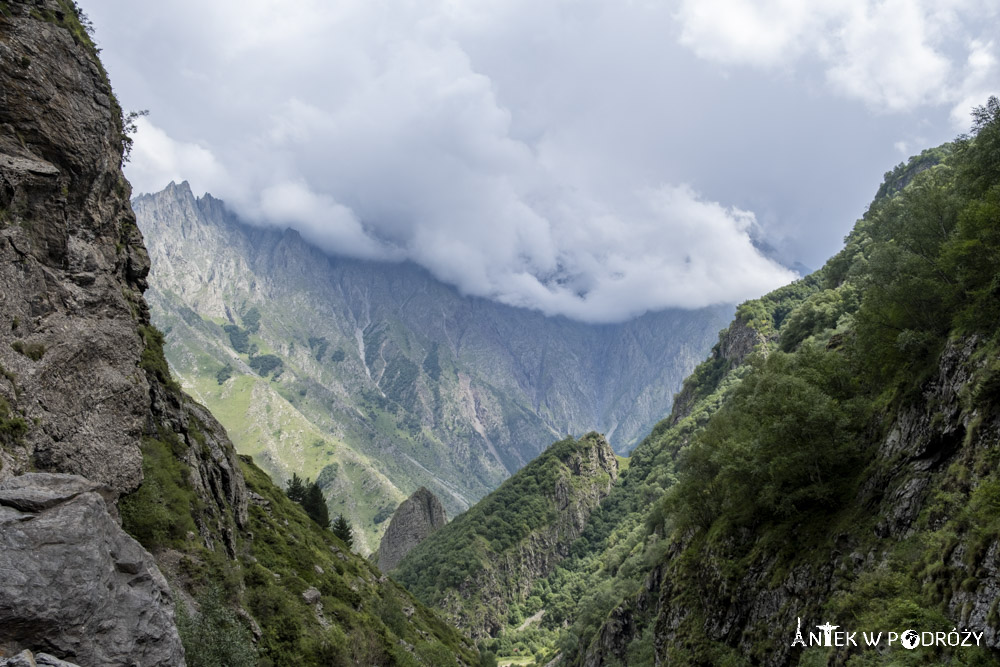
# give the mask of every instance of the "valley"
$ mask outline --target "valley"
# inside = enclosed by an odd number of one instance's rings
[[[139,196],[132,202],[152,260],[148,298],[154,320],[166,334],[166,357],[185,388],[218,415],[241,452],[252,455],[281,485],[293,472],[319,481],[328,497],[332,515],[344,514],[356,528],[362,553],[373,552],[394,508],[415,489],[424,485],[439,497],[451,517],[459,514],[539,454],[549,442],[569,434],[600,430],[619,451],[626,451],[667,412],[683,378],[705,354],[732,313],[732,306],[650,313],[621,325],[590,325],[462,295],[412,264],[375,263],[331,257],[311,246],[295,232],[248,227],[210,194],[196,199],[187,184],[173,185],[159,194]]]

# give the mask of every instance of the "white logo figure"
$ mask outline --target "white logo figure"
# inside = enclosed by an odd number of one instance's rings
[[[840,626],[831,625],[828,621],[825,625],[815,626],[824,633],[824,641],[823,645],[827,647],[833,646],[832,637],[832,632]]]
[[[791,645],[793,647],[800,645],[804,647],[806,646],[806,642],[804,641],[801,629],[801,618],[797,618],[798,624],[794,639]]]
[[[901,635],[900,640],[903,646],[907,649],[913,649],[917,647],[920,642],[920,637],[918,633],[911,629],[909,629]]]

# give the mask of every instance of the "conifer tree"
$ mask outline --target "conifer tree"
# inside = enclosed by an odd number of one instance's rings
[[[302,479],[295,473],[293,473],[292,478],[287,482],[286,491],[288,498],[301,504],[305,498],[306,492],[306,486]]]
[[[352,549],[353,543],[353,538],[352,529],[349,523],[341,513],[334,523],[332,529],[335,535],[345,542],[348,547]]]
[[[321,490],[317,483],[313,483],[309,484],[307,479],[306,490],[301,504],[309,516],[318,524],[323,528],[328,528],[330,524],[329,514],[325,499]]]

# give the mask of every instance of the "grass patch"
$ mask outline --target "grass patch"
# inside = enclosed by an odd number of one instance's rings
[[[138,490],[121,499],[120,508],[123,528],[146,548],[151,550],[161,547],[184,547],[188,533],[198,533],[193,517],[202,511],[202,503],[190,482],[190,468],[181,460],[186,448],[173,433],[164,439],[144,438],[142,445],[144,481]]]
[[[34,361],[38,361],[44,356],[46,349],[44,344],[36,342],[27,342],[19,340],[11,344],[12,349]]]

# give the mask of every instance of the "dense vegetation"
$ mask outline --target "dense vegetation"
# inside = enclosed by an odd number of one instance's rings
[[[534,578],[547,576],[547,569],[537,563],[557,562],[576,536],[572,516],[585,517],[609,490],[613,480],[614,461],[607,463],[612,472],[593,463],[602,454],[614,456],[602,435],[590,433],[577,440],[571,437],[557,442],[472,508],[424,540],[405,557],[392,574],[420,599],[429,604],[442,605],[449,590],[465,589],[461,610],[457,610],[459,623],[479,634],[491,629],[499,616],[506,623],[520,624],[523,592]],[[497,567],[502,561],[504,570],[498,574]]]
[[[845,248],[813,275],[742,306],[714,352],[686,381],[671,414],[638,446],[620,483],[594,514],[570,554],[545,580],[536,583],[504,634],[483,646],[500,654],[535,655],[541,665],[558,652],[573,665],[589,651],[607,651],[595,642],[613,610],[632,627],[603,658],[611,664],[652,665],[657,631],[657,580],[672,588],[666,601],[678,610],[670,640],[661,645],[659,658],[680,664],[745,664],[766,659],[789,644],[761,616],[721,631],[711,618],[737,604],[748,575],[762,591],[779,584],[792,570],[815,573],[841,549],[877,554],[874,566],[845,559],[834,562],[834,576],[819,574],[810,612],[863,624],[950,628],[962,622],[952,600],[980,589],[984,556],[1000,537],[997,449],[965,449],[1000,409],[1000,333],[1000,120],[1000,103],[993,98],[975,111],[972,135],[921,155],[891,171],[865,215],[846,239]],[[892,537],[890,486],[898,490],[906,480],[905,457],[879,455],[894,423],[912,412],[930,414],[926,446],[931,462],[960,457],[935,473],[910,537]],[[970,349],[972,374],[958,400],[958,414],[925,403],[929,382],[939,375],[943,356]],[[899,650],[853,657],[851,664],[911,664],[959,660],[964,664],[989,664],[986,651],[926,647],[901,655]],[[847,653],[815,648],[787,658],[807,665],[846,660]],[[482,519],[465,540],[491,540],[495,528]],[[501,530],[510,515],[499,505],[487,514]],[[539,623],[515,631],[520,618],[544,610]],[[436,558],[459,571],[455,554],[442,552]],[[414,589],[425,595],[427,583],[413,576]],[[738,354],[732,351],[749,338],[756,344]],[[994,603],[988,623],[1000,626]],[[455,585],[446,577],[437,586]]]
[[[299,504],[311,518],[322,528],[330,527],[329,513],[326,502],[319,484],[307,478],[304,482],[297,474],[293,473],[292,477],[286,484],[286,494],[289,499]],[[344,541],[350,546],[350,542]]]

